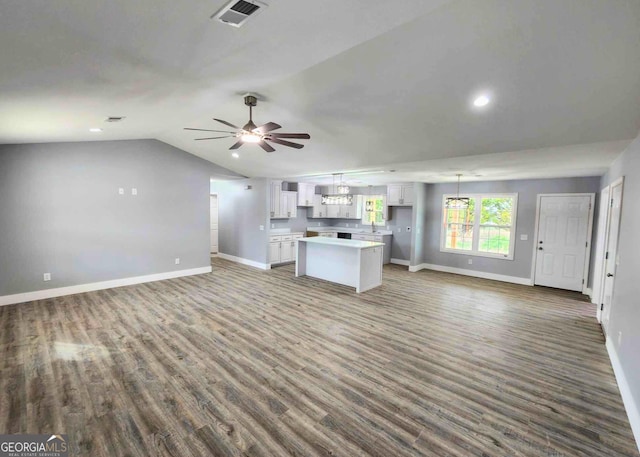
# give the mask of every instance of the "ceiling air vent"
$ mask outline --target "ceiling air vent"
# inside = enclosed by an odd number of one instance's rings
[[[234,27],[241,27],[249,18],[255,16],[269,5],[256,1],[233,0],[211,16],[211,17]]]
[[[126,118],[123,116],[111,116],[107,118],[106,117],[105,122],[115,123],[113,122],[119,122]]]

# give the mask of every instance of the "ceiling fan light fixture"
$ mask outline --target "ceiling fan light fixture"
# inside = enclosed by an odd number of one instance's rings
[[[252,133],[243,133],[240,138],[243,142],[248,143],[257,143],[261,141],[263,136]]]

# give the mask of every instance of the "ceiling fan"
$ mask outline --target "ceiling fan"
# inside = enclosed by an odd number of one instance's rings
[[[196,138],[196,141],[227,138],[236,138],[239,140],[229,148],[231,150],[240,148],[244,143],[253,143],[257,144],[268,153],[276,151],[267,141],[289,147],[300,149],[305,145],[284,140],[284,138],[289,139],[310,139],[310,135],[306,133],[273,133],[273,131],[282,128],[279,124],[273,122],[269,122],[260,126],[256,126],[252,119],[252,108],[257,105],[257,98],[252,95],[246,95],[244,98],[245,105],[249,106],[250,118],[248,122],[241,128],[231,123],[224,120],[214,118],[214,120],[223,124],[236,130],[237,131],[230,131],[190,128],[184,128],[186,130],[226,133],[229,135],[203,138]]]

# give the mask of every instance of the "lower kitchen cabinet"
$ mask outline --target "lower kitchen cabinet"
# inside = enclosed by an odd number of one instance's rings
[[[391,235],[361,234],[353,234],[351,237],[352,240],[370,241],[377,242],[381,242],[385,244],[384,248],[383,257],[383,264],[389,264],[391,259]]]
[[[296,240],[304,237],[304,233],[290,233],[292,234],[274,235],[270,235],[269,250],[269,261],[270,265],[290,262],[294,262],[296,258],[297,250]]]

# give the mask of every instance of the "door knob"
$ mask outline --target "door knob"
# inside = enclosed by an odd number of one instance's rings
[[[610,273],[607,273],[607,277],[613,277],[614,275]]]
[[[541,247],[537,248],[541,251],[544,249]]]
[[[543,241],[539,241],[539,244],[543,244]]]

